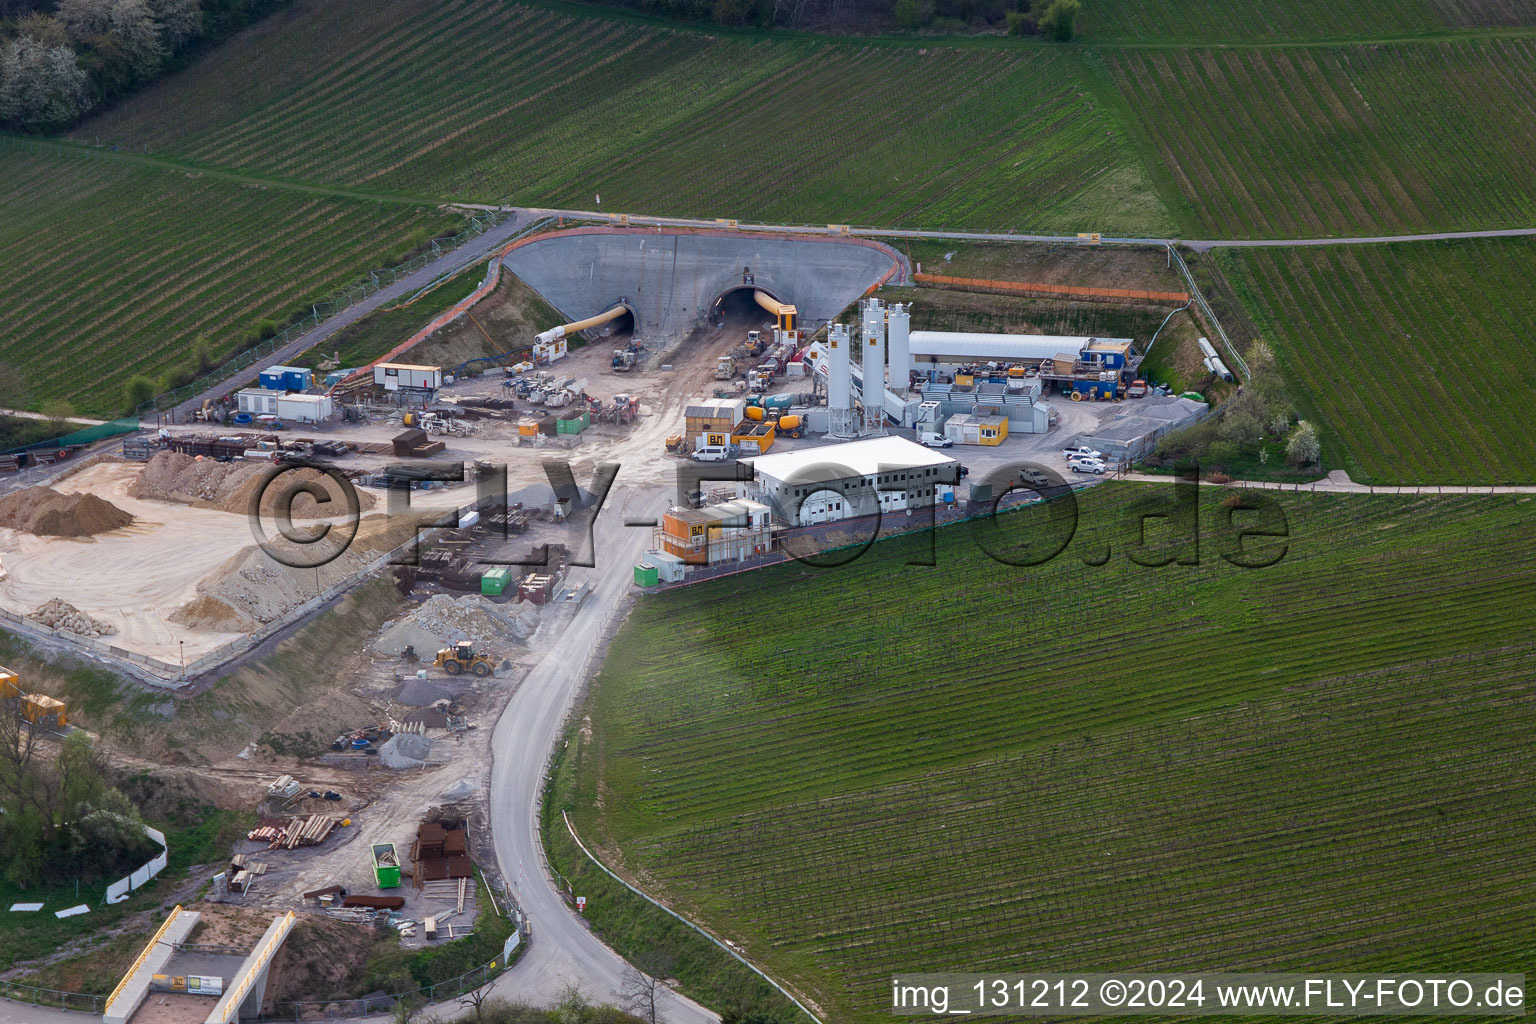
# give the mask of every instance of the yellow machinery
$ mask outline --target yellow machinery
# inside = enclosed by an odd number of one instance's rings
[[[462,641],[455,646],[441,649],[437,653],[433,666],[444,669],[449,675],[457,675],[468,670],[477,676],[488,676],[494,668],[492,660],[489,656],[475,651],[471,641]]]
[[[21,695],[21,687],[19,675],[0,665],[0,700],[15,699]]]

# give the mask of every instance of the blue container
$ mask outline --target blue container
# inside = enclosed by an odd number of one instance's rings
[[[236,424],[250,424],[253,420],[253,415],[247,412],[236,412],[232,418],[232,422]]]
[[[272,390],[303,391],[309,388],[312,382],[312,372],[305,368],[280,365],[274,365],[260,371],[259,380],[261,388]]]

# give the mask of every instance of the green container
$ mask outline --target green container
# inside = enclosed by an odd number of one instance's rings
[[[484,573],[481,580],[481,594],[489,596],[501,596],[511,582],[511,575],[509,570],[504,568],[494,568]]]
[[[590,425],[590,412],[584,411],[578,414],[565,416],[557,420],[556,424],[557,434],[579,434]]]
[[[372,856],[377,885],[381,888],[395,888],[401,885],[401,870],[398,852],[394,844],[377,844],[372,847]]]
[[[648,563],[640,563],[635,566],[634,574],[635,584],[644,587],[656,586],[659,582],[659,571],[657,567]]]

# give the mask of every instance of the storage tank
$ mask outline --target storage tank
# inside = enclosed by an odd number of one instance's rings
[[[848,324],[831,324],[828,330],[827,352],[829,433],[838,437],[853,437],[856,432],[853,422],[854,405],[851,381],[851,355],[852,341]]]
[[[861,427],[861,433],[877,433],[883,427],[885,379],[885,306],[879,298],[872,298],[861,302],[862,324],[861,364],[863,389],[862,400],[865,421]]]
[[[1217,357],[1217,352],[1206,337],[1200,337],[1197,343],[1204,356],[1211,358]]]
[[[912,366],[910,348],[910,314],[907,307],[899,303],[890,305],[887,317],[887,337],[890,389],[898,394],[905,395],[909,386]]]

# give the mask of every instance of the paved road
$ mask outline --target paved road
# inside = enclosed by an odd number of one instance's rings
[[[424,267],[420,270],[383,288],[339,313],[268,356],[264,365],[278,364],[324,341],[329,337],[377,309],[411,293],[447,273],[464,268],[484,258],[529,224],[535,218],[522,211],[514,211],[512,217]],[[251,377],[254,368],[245,368],[206,391],[178,405],[174,411],[176,423],[189,422],[193,412],[207,399],[216,399]],[[146,421],[153,423],[153,415]]]
[[[623,517],[646,518],[654,516],[667,495],[665,489],[622,490],[616,485],[596,523],[596,569],[573,569],[572,582],[585,578],[593,589],[568,620],[558,620],[532,642],[545,641],[543,660],[529,672],[498,722],[494,734],[490,804],[495,813],[491,823],[499,868],[532,924],[533,943],[521,961],[496,984],[497,993],[541,1003],[552,1002],[566,983],[576,983],[593,999],[618,1003],[625,962],[593,935],[552,886],[544,866],[538,829],[544,770],[562,724],[609,628],[615,624],[629,592],[629,572],[650,539],[649,528],[624,528]],[[709,1024],[719,1018],[693,1001],[672,995],[665,1015],[670,1024]]]
[[[1345,470],[1335,470],[1315,481],[1293,483],[1289,482],[1236,480],[1221,484],[1208,480],[1200,481],[1205,486],[1240,487],[1253,489],[1304,492],[1403,495],[1471,495],[1536,494],[1536,485],[1452,485],[1434,484],[1412,485],[1367,485],[1352,481]],[[1169,474],[1149,474],[1134,472],[1116,474],[1115,479],[1137,482],[1162,483],[1174,483],[1178,478]]]
[[[1329,246],[1502,237],[1536,236],[1536,227],[1452,232],[1331,238],[1193,240],[1101,235],[1101,243],[1108,244],[1163,246],[1173,242],[1200,252],[1219,247],[1264,247]],[[934,240],[1075,243],[1079,241],[1078,235],[1001,232],[973,232],[848,226],[846,233],[854,236],[878,238],[914,238]],[[821,235],[844,234],[842,226],[756,224],[739,221],[736,231]],[[680,218],[630,214],[627,219],[630,225],[721,228],[721,221],[698,218]],[[577,210],[539,209],[534,212],[541,216],[560,216],[570,219],[614,219],[618,214]],[[466,205],[472,208],[493,209],[497,207]]]

